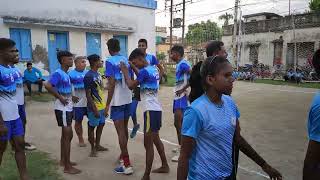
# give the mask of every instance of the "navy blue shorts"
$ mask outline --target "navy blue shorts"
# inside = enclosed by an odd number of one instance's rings
[[[18,105],[19,115],[21,119],[23,124],[26,124],[26,118],[25,105]]]
[[[160,111],[147,111],[145,112],[144,113],[144,133],[153,132],[158,132],[160,129],[162,125],[162,112]]]
[[[97,118],[95,117],[93,112],[88,112],[88,120],[89,120],[88,122],[89,126],[93,127],[97,127],[97,126],[105,124],[105,119],[106,119],[105,115],[105,111],[104,109],[99,111],[99,116],[100,114],[99,118]]]
[[[0,141],[8,141],[12,139],[13,137],[17,137],[21,136],[21,138],[24,134],[24,130],[22,121],[19,117],[18,119],[9,121],[4,121],[4,123],[7,129],[8,130],[7,135],[3,136],[0,137]]]
[[[76,121],[82,121],[84,118],[84,116],[87,116],[87,107],[73,107],[74,119]]]
[[[173,105],[173,113],[175,113],[175,110],[180,109],[184,112],[184,111],[188,106],[188,100],[187,96],[184,96],[179,99],[174,100]]]
[[[129,119],[130,115],[130,104],[124,104],[126,105],[118,106],[112,106],[111,109],[110,118],[114,121]]]

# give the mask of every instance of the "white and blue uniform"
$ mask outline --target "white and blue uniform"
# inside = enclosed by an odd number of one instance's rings
[[[223,104],[219,106],[210,101],[206,94],[204,94],[193,102],[190,107],[188,107],[184,114],[183,123],[181,131],[183,136],[191,137],[196,141],[189,163],[189,169],[188,180],[201,180],[205,179],[216,180],[223,180],[231,175],[233,167],[232,158],[232,151],[233,139],[235,132],[237,122],[240,116],[237,106],[231,97],[226,95],[221,96]]]
[[[110,118],[114,121],[119,120],[123,120],[129,118],[130,114],[130,104],[132,101],[132,95],[131,90],[130,90],[125,82],[125,78],[120,69],[120,62],[122,62],[126,64],[129,69],[129,75],[132,76],[133,74],[127,59],[126,57],[119,54],[115,55],[107,58],[106,63],[106,67],[105,76],[108,77],[114,78],[116,82],[115,83],[115,87],[114,92],[111,103],[111,109]]]
[[[19,115],[24,124],[25,122],[26,124],[26,115],[24,101],[24,94],[23,81],[23,77],[20,71],[17,67],[13,66],[12,67],[12,68],[14,72],[14,77],[16,84],[16,100],[18,105]]]
[[[150,64],[148,65],[155,66],[159,64],[159,62],[155,56],[151,54],[149,54],[147,53],[145,57],[146,61]]]
[[[10,140],[14,137],[17,136],[22,136],[24,135],[24,131],[23,127],[22,122],[19,116],[18,107],[16,97],[16,84],[14,76],[15,71],[11,68],[12,67],[0,65],[0,111],[6,127],[7,127],[8,131],[7,135],[5,136],[1,136],[0,139],[1,141],[5,141]]]
[[[162,108],[158,98],[158,92],[159,86],[158,82],[159,78],[159,73],[156,67],[150,65],[141,69],[140,70],[137,79],[140,85],[140,90],[141,102],[144,114],[144,132],[151,132],[149,131],[155,132],[159,131],[161,126],[161,122]]]
[[[320,143],[320,90],[315,96],[312,103],[309,113],[308,124],[308,135],[309,139]]]
[[[174,113],[176,109],[181,109],[183,112],[188,105],[188,100],[187,96],[188,92],[186,91],[179,96],[177,96],[175,92],[176,92],[186,86],[188,82],[190,77],[190,73],[191,67],[188,61],[184,59],[182,59],[176,66],[176,76],[174,92],[175,93],[173,105],[173,111]]]
[[[49,80],[49,83],[54,87],[56,91],[66,99],[67,99],[67,105],[63,105],[58,98],[54,103],[54,108],[58,125],[59,126],[70,126],[72,122],[73,114],[72,92],[72,88],[70,78],[68,74],[64,71],[61,69],[57,69],[51,76]]]
[[[73,104],[74,118],[74,120],[78,121],[82,121],[85,115],[87,115],[87,103],[86,92],[84,86],[84,79],[85,75],[88,71],[89,70],[78,71],[75,69],[73,70],[72,70],[67,74],[69,75],[73,90],[74,96],[78,97],[79,98],[79,102]]]

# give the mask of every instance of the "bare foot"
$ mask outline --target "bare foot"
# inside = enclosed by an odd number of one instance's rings
[[[77,163],[73,162],[70,162],[71,166],[77,166]],[[64,164],[61,160],[60,162],[60,166],[64,166]]]
[[[66,168],[64,169],[64,173],[71,174],[80,174],[81,172],[82,171],[71,166],[69,167],[71,168]]]
[[[150,180],[150,175],[144,175],[141,180]]]
[[[97,155],[97,151],[93,149],[90,154],[89,157],[99,157]]]
[[[170,170],[169,166],[163,166],[157,169],[155,169],[151,172],[154,173],[169,173],[170,171]]]
[[[96,150],[99,151],[108,151],[109,149],[104,147],[100,145],[98,145],[97,147],[96,145]]]
[[[87,145],[83,142],[81,143],[79,143],[78,146],[81,147],[86,147]]]

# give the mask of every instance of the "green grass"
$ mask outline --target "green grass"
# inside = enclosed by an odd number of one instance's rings
[[[167,82],[162,85],[172,87],[175,85],[175,76],[174,72],[168,71],[167,76]]]
[[[61,180],[63,179],[61,175],[57,172],[58,168],[58,164],[54,161],[49,158],[48,154],[41,152],[37,151],[33,151],[31,152],[27,152],[27,166],[28,172],[30,179],[35,180]],[[0,170],[0,179],[9,180],[15,180],[19,179],[19,176],[13,152],[12,154],[10,146],[6,152],[5,152]]]
[[[320,89],[320,83],[302,83],[298,84],[290,82],[288,82],[277,80],[272,80],[262,79],[258,79],[253,82],[258,83],[268,84],[277,85],[283,85],[299,87],[308,88],[313,88]]]
[[[51,94],[47,93],[41,93],[41,95],[35,94],[34,93],[31,97],[29,96],[26,97],[30,100],[31,100],[39,102],[49,102],[54,100],[55,99]]]

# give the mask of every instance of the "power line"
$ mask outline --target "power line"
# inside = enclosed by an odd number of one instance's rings
[[[189,5],[195,4],[203,1],[207,1],[205,0],[200,0],[193,2],[193,0],[188,0],[190,1],[186,1],[186,6]],[[155,14],[159,14],[164,12],[168,12],[171,10],[167,9],[163,9],[165,10],[161,10],[155,13]],[[179,6],[183,4],[181,3],[179,3],[172,6],[175,7],[175,9]],[[182,9],[178,9],[178,10],[175,10],[172,12],[177,12],[182,11]]]

